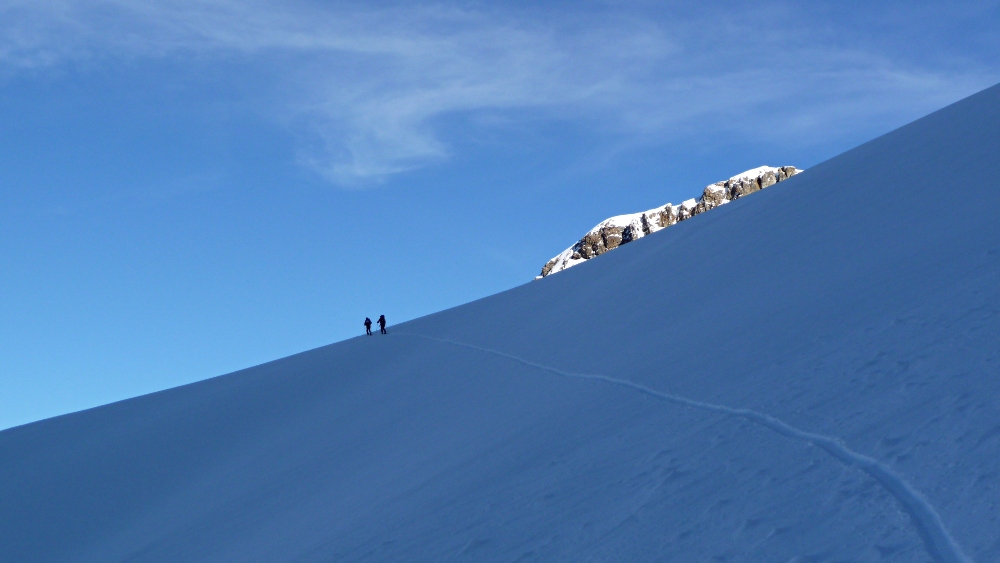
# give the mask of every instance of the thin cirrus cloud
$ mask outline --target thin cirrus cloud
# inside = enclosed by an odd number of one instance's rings
[[[533,115],[582,123],[599,135],[647,139],[675,138],[701,131],[740,135],[762,130],[781,131],[789,143],[850,133],[857,123],[894,123],[948,103],[995,82],[998,69],[960,57],[941,64],[916,60],[904,50],[867,41],[848,23],[826,22],[822,29],[791,17],[795,9],[779,4],[725,10],[721,8],[654,13],[579,4],[559,10],[458,7],[441,4],[392,5],[238,2],[227,0],[88,0],[0,0],[0,62],[8,73],[75,63],[112,64],[125,58],[168,57],[251,61],[270,66],[288,87],[267,104],[272,115],[305,132],[301,161],[338,184],[361,187],[402,172],[447,159],[452,149],[440,123],[480,114]]]

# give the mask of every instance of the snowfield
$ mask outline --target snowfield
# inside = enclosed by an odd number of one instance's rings
[[[363,336],[210,380],[0,432],[0,562],[213,561],[1000,561],[1000,193],[993,184],[1000,171],[1000,87],[993,87],[764,190],[635,241],[586,264],[472,303],[389,328],[389,335]]]

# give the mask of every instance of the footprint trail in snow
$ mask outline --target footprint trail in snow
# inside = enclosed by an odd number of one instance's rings
[[[398,333],[465,348],[505,358],[524,365],[568,378],[597,381],[628,388],[666,401],[701,410],[745,419],[770,429],[784,436],[817,446],[845,465],[858,468],[874,479],[905,508],[931,556],[937,561],[944,563],[972,563],[949,533],[939,515],[927,499],[888,467],[873,458],[852,450],[839,438],[814,433],[798,429],[772,416],[752,410],[707,403],[659,391],[631,381],[595,374],[574,373],[537,363],[503,352],[466,343],[414,333]]]

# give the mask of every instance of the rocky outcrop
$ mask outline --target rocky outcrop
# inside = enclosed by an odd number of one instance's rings
[[[700,197],[687,200],[678,205],[669,204],[643,212],[613,217],[601,222],[576,243],[545,264],[539,278],[561,271],[632,241],[729,202],[773,185],[802,171],[792,166],[778,167],[763,166],[741,173],[729,179],[707,186]]]

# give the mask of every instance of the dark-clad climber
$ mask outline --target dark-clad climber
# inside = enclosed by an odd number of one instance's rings
[[[372,323],[371,319],[366,317],[365,322],[364,320],[364,325],[366,329],[366,335],[372,335],[371,328]]]
[[[380,315],[380,316],[377,322],[380,326],[381,334],[386,334],[387,332],[385,326],[386,328],[386,320],[384,315]]]

